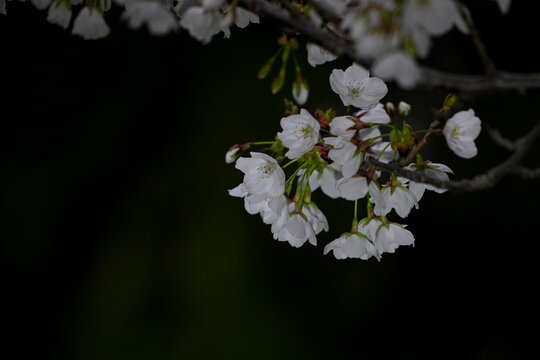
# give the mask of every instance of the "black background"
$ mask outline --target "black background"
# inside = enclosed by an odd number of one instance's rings
[[[210,45],[202,46],[183,32],[161,38],[125,28],[116,10],[106,14],[112,31],[107,39],[87,42],[45,21],[46,14],[26,3],[8,2],[8,15],[0,17],[1,128],[0,132],[1,186],[2,298],[6,301],[1,322],[8,335],[2,351],[18,355],[5,358],[128,359],[190,359],[209,358],[260,359],[377,358],[537,359],[538,271],[538,182],[507,177],[491,190],[458,194],[428,194],[405,221],[416,237],[416,245],[385,255],[382,261],[338,260],[321,254],[324,245],[348,229],[352,215],[352,203],[313,196],[330,221],[330,233],[318,236],[319,246],[296,249],[273,240],[269,228],[245,212],[241,200],[229,197],[226,191],[241,182],[241,173],[223,162],[224,152],[235,142],[270,140],[279,129],[284,94],[270,95],[269,80],[256,80],[257,69],[276,51],[279,33],[268,24],[254,25],[224,41],[219,34]],[[537,9],[524,1],[514,1],[508,17],[501,16],[494,1],[474,1],[470,7],[491,55],[501,69],[518,72],[539,71]],[[498,127],[511,139],[522,135],[540,118],[540,93],[532,90],[524,93],[461,94],[461,108],[473,107],[483,123]],[[425,157],[452,166],[456,179],[474,176],[508,157],[508,152],[495,146],[484,133],[477,140],[479,155],[470,161],[458,158],[445,148],[444,139],[435,138]],[[482,70],[470,39],[454,31],[437,40],[427,64],[449,71],[475,73]],[[405,100],[413,105],[412,123],[425,128],[447,93],[433,90],[404,92],[391,85],[386,101]],[[345,59],[312,70],[299,52],[311,89],[307,110],[332,106],[343,111],[327,83],[331,69],[350,65]],[[527,160],[528,166],[539,166],[537,145]]]

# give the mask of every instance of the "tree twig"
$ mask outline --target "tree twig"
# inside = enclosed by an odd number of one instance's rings
[[[491,76],[481,75],[475,75],[455,74],[433,69],[428,67],[421,67],[422,77],[418,86],[426,88],[442,87],[448,89],[471,92],[491,90],[522,90],[540,88],[540,73],[529,73],[525,74],[496,71]],[[335,55],[347,57],[359,64],[369,66],[364,59],[360,58],[355,52],[353,43],[346,39],[341,39],[318,27],[308,19],[303,17],[292,16],[287,10],[264,0],[238,0],[239,5],[257,14],[274,22],[279,25],[294,29],[303,35],[308,40],[321,46]]]
[[[498,129],[490,127],[486,127],[487,131],[489,135],[496,144],[508,150],[513,151],[515,150],[515,143],[512,141],[506,138],[501,135]]]
[[[486,75],[486,76],[490,77],[494,76],[496,72],[496,68],[495,64],[492,59],[488,55],[486,47],[473,20],[469,10],[462,2],[458,0],[454,0],[460,14],[467,26],[476,49],[482,61]]]
[[[503,176],[510,174],[517,174],[522,177],[533,178],[539,177],[540,169],[532,170],[523,168],[520,163],[524,156],[528,153],[536,139],[540,138],[540,122],[524,136],[515,141],[515,151],[508,159],[498,165],[493,167],[486,172],[469,179],[457,180],[459,181],[449,180],[446,181],[433,178],[422,172],[417,172],[408,170],[401,167],[395,163],[383,163],[371,157],[365,158],[365,163],[372,166],[377,169],[395,173],[396,175],[407,178],[413,181],[432,185],[438,187],[458,192],[465,191],[474,191],[481,190],[493,187]]]

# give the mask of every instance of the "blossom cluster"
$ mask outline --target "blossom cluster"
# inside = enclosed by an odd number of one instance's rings
[[[466,22],[462,15],[462,11],[468,10],[459,8],[459,4],[453,0],[407,0],[403,1],[387,0],[366,0],[362,1],[340,0],[324,0],[325,5],[342,19],[332,30],[353,41],[357,55],[362,58],[372,62],[372,70],[375,75],[387,81],[393,80],[397,82],[400,87],[407,89],[414,87],[420,79],[421,73],[415,58],[424,58],[428,55],[432,45],[432,38],[441,36],[455,28],[466,35],[469,31]],[[315,44],[308,44],[308,61],[313,67],[336,58],[333,54]],[[512,0],[496,0],[503,13],[507,13]],[[321,16],[314,11],[309,11],[309,16],[318,26],[322,21]]]
[[[388,216],[394,213],[405,219],[413,208],[417,208],[426,190],[442,193],[443,189],[392,174],[386,176],[365,161],[370,157],[382,162],[395,164],[416,147],[416,134],[427,132],[444,134],[449,147],[459,156],[466,158],[475,157],[477,150],[473,142],[480,132],[480,121],[471,110],[458,112],[445,123],[444,128],[414,131],[405,120],[412,110],[408,104],[401,102],[397,108],[389,103],[385,106],[380,102],[387,94],[387,87],[381,79],[370,76],[369,71],[356,63],[345,70],[334,69],[329,77],[330,86],[345,106],[351,106],[356,109],[351,115],[337,116],[333,110],[316,112],[314,117],[306,108],[282,118],[280,122],[282,131],[278,132],[274,141],[236,145],[226,153],[226,162],[234,164],[244,175],[243,182],[228,192],[233,196],[243,198],[246,212],[260,215],[264,223],[270,225],[274,238],[299,248],[306,242],[317,245],[317,235],[329,229],[328,221],[310,195],[319,188],[326,196],[354,201],[355,209],[351,229],[324,247],[324,254],[332,252],[336,258],[380,259],[383,253],[393,253],[397,247],[414,244],[414,237],[405,225],[388,220]],[[452,170],[446,165],[425,160],[417,153],[416,160],[402,166],[413,172],[422,172],[429,177],[443,181],[448,180]],[[366,217],[357,220],[358,200],[366,200]],[[284,171],[296,164],[296,168],[288,178]],[[249,157],[240,156],[249,151]],[[256,146],[268,146],[256,150]]]
[[[118,5],[123,7],[122,20],[126,21],[129,27],[133,29],[139,29],[145,24],[151,35],[164,35],[182,28],[186,29],[193,37],[204,43],[209,42],[215,34],[223,32],[225,37],[230,37],[230,28],[233,24],[244,29],[250,22],[259,23],[258,16],[225,0],[115,0]],[[34,6],[40,10],[47,10],[47,20],[66,29],[71,25],[73,6],[78,7],[77,14],[73,22],[72,33],[88,40],[104,38],[110,33],[110,29],[105,20],[104,13],[110,10],[112,0],[31,0]],[[5,0],[0,0],[0,13],[6,14]]]

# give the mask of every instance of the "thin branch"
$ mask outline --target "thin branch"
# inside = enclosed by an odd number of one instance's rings
[[[515,143],[512,141],[504,137],[500,134],[499,130],[495,128],[487,127],[487,130],[488,134],[495,143],[500,146],[510,151],[515,151]]]
[[[531,73],[525,74],[496,71],[492,76],[455,74],[441,71],[426,67],[421,67],[422,78],[418,86],[427,88],[440,87],[448,89],[471,92],[491,90],[522,90],[540,88],[540,73]],[[308,40],[321,46],[336,55],[350,58],[357,63],[368,67],[368,64],[355,53],[353,43],[346,39],[341,39],[318,27],[306,18],[292,15],[285,9],[264,0],[238,0],[239,5],[253,12],[278,24],[295,30],[303,35]]]
[[[338,14],[334,13],[333,9],[326,4],[317,0],[308,0],[307,2],[316,10],[318,14],[322,16],[326,21],[332,22],[336,24],[340,23],[342,19]]]
[[[365,159],[365,163],[374,167],[377,169],[395,173],[396,175],[407,178],[413,181],[432,185],[438,187],[458,192],[463,191],[474,191],[481,190],[493,187],[503,176],[510,174],[517,174],[523,177],[531,176],[530,179],[539,176],[540,169],[532,170],[523,168],[520,164],[522,159],[529,151],[536,139],[540,138],[540,122],[524,136],[515,142],[515,151],[507,160],[485,172],[470,179],[465,179],[456,181],[452,180],[445,181],[433,178],[421,172],[416,172],[405,169],[399,166],[395,163],[384,163],[369,157]]]
[[[416,155],[420,150],[422,147],[426,145],[428,141],[432,134],[432,131],[428,131],[424,136],[420,142],[414,146],[414,147],[409,153],[406,158],[405,158],[400,162],[400,166],[405,166],[410,163],[414,160]],[[437,128],[441,123],[438,118],[430,124],[429,130],[433,130]]]
[[[540,178],[540,168],[533,169],[522,167],[521,166],[514,169],[514,174],[526,179],[536,179]]]
[[[485,45],[473,20],[469,10],[461,1],[455,0],[454,2],[456,5],[461,16],[465,22],[468,28],[474,44],[477,51],[481,59],[487,76],[490,77],[494,75],[496,71],[496,67],[495,64],[488,54]]]

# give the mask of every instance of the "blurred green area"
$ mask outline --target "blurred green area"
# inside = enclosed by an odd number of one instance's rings
[[[348,229],[352,215],[352,203],[313,195],[330,221],[330,233],[319,236],[319,246],[296,249],[272,239],[268,226],[244,211],[242,200],[229,197],[226,191],[241,182],[242,174],[224,162],[224,152],[234,143],[269,140],[276,134],[283,111],[282,96],[289,96],[292,72],[283,94],[270,95],[270,80],[256,80],[257,69],[276,51],[278,32],[267,25],[251,25],[246,31],[234,31],[230,40],[217,39],[203,47],[183,33],[162,38],[149,37],[145,30],[134,32],[114,20],[109,38],[89,43],[45,22],[45,14],[31,9],[29,4],[9,3],[7,18],[0,17],[2,85],[5,92],[1,99],[2,214],[0,221],[5,308],[4,323],[10,334],[5,352],[18,351],[18,358],[91,359],[255,359],[396,358],[522,359],[537,358],[536,336],[525,328],[536,325],[537,306],[538,182],[507,178],[491,190],[468,194],[428,194],[406,221],[416,238],[416,245],[385,256],[382,261],[338,261],[322,254],[322,247]],[[474,98],[462,97],[461,107],[473,107],[484,123],[499,127],[510,137],[521,136],[540,116],[538,90],[525,94],[487,94]],[[538,59],[524,50],[525,36],[503,38],[504,26],[520,32],[529,9],[517,2],[507,19],[501,17],[493,4],[478,26],[496,26],[484,38],[495,59],[508,70],[537,70]],[[503,160],[509,153],[493,145],[485,134],[479,137],[479,156],[471,161],[460,160],[444,147],[444,139],[436,138],[426,157],[452,166],[457,178],[470,177]],[[439,40],[428,62],[455,71],[477,71],[479,64],[471,45],[457,33]],[[349,66],[345,59],[311,70],[302,51],[299,56],[312,91],[306,109],[334,107],[343,111],[327,83],[331,68]],[[387,100],[412,103],[414,123],[424,128],[447,93],[440,91],[405,92],[391,86]],[[539,166],[538,146],[528,160],[530,166]]]

